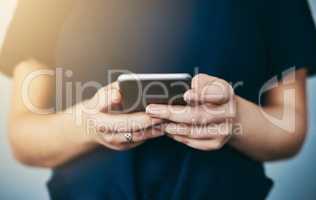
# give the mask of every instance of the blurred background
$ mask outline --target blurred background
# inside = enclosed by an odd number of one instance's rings
[[[316,195],[316,178],[315,174],[316,164],[315,160],[316,154],[316,103],[316,77],[310,79],[308,82],[309,104],[310,126],[308,137],[305,145],[299,156],[291,160],[266,164],[267,175],[275,181],[275,185],[268,199],[273,200],[288,199],[286,200],[299,199],[307,199],[305,200],[315,199]],[[50,175],[50,171],[25,167],[17,163],[13,158],[8,143],[6,126],[7,122],[7,116],[10,99],[11,87],[12,85],[11,80],[0,73],[0,200],[16,199],[33,200],[44,200],[48,199],[48,194],[46,188],[46,182]],[[16,5],[16,0],[0,0],[0,48],[6,31]],[[316,0],[310,0],[311,6],[316,21]]]

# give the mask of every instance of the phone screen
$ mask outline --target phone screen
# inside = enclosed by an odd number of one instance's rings
[[[183,98],[183,94],[189,89],[191,88],[191,76],[188,74],[130,74],[128,75],[124,74],[119,77],[118,80],[120,91],[123,95],[122,110],[127,113],[144,111],[147,105],[152,104],[182,105],[185,105],[186,103]]]

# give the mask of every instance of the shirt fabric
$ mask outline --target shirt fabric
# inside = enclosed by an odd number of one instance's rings
[[[20,0],[15,15],[8,32],[0,56],[1,70],[10,75],[14,66],[25,59],[35,59],[49,66],[73,71],[73,76],[64,78],[69,82],[80,81],[84,83],[96,81],[104,85],[109,82],[109,70],[127,69],[136,73],[189,73],[194,74],[197,66],[200,73],[205,73],[222,78],[238,86],[235,93],[252,102],[259,103],[258,94],[263,85],[272,77],[279,76],[294,65],[297,69],[308,66],[311,73],[316,65],[316,43],[315,28],[306,0],[207,0],[161,0],[157,1],[139,0],[67,0],[59,1],[37,0]],[[272,185],[272,181],[266,177],[262,163],[253,160],[227,145],[221,150],[205,152],[193,149],[163,136],[162,138],[151,140],[140,146],[131,150],[122,152],[111,151],[101,147],[94,151],[75,159],[56,168],[48,185],[51,198],[59,200],[68,199],[83,200],[116,199],[240,199],[265,199]],[[96,90],[90,89],[85,93],[84,98],[90,98]],[[73,104],[80,100],[74,99]]]

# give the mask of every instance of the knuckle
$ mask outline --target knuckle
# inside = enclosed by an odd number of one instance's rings
[[[144,121],[143,128],[145,128],[149,127],[154,123],[152,119],[148,116],[145,116]]]
[[[186,132],[187,132],[189,136],[194,136],[200,134],[198,133],[197,133],[196,129],[193,125],[191,128],[187,128]]]
[[[221,80],[221,79],[215,82],[215,83],[222,88],[222,96],[221,101],[224,102],[228,102],[230,100],[234,93],[233,90],[232,86],[227,82],[225,80]]]
[[[201,116],[200,119],[201,124],[204,125],[209,123],[213,120],[213,116]]]
[[[195,110],[193,113],[191,120],[192,124],[195,124],[204,123],[206,119],[200,110],[196,109]]]
[[[165,110],[164,114],[163,112],[164,118],[169,119],[175,118],[175,113],[177,112],[171,109],[173,108],[169,107],[166,109]]]
[[[111,145],[115,145],[116,144],[116,140],[114,140],[114,136],[112,135],[107,135],[102,138],[104,138],[104,142]]]
[[[203,151],[210,151],[211,149],[211,148],[207,146],[203,146],[203,147],[198,148]]]
[[[177,137],[177,140],[184,144],[190,144],[189,140],[186,139],[182,137]]]
[[[166,124],[165,130],[166,132],[171,133],[175,133],[177,130],[177,126],[174,124],[168,124],[167,126]]]
[[[203,80],[204,80],[209,76],[205,74],[200,73],[202,74],[198,74],[193,77],[192,82],[192,88],[198,87]]]
[[[223,143],[219,141],[216,141],[214,144],[214,150],[219,150],[223,147]]]
[[[127,146],[123,145],[117,145],[112,148],[113,149],[117,151],[124,151],[128,149]]]
[[[147,135],[142,131],[137,131],[139,132],[134,132],[133,135],[133,140],[136,141],[140,141],[147,138],[145,137],[150,135],[149,134]]]

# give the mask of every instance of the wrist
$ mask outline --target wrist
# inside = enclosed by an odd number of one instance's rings
[[[63,134],[69,138],[72,142],[76,143],[81,146],[85,146],[90,147],[97,146],[97,143],[95,139],[95,134],[90,132],[89,129],[88,125],[85,120],[81,115],[76,115],[77,111],[76,105],[75,108],[71,108],[57,114],[58,116],[62,121],[63,126],[62,127],[63,131],[62,129]]]
[[[243,99],[236,95],[234,95],[234,103],[235,113],[234,117],[232,121],[232,130],[231,136],[228,142],[228,144],[232,145],[233,146],[237,143],[240,137],[244,134],[244,130],[241,121],[241,113],[240,104]]]

